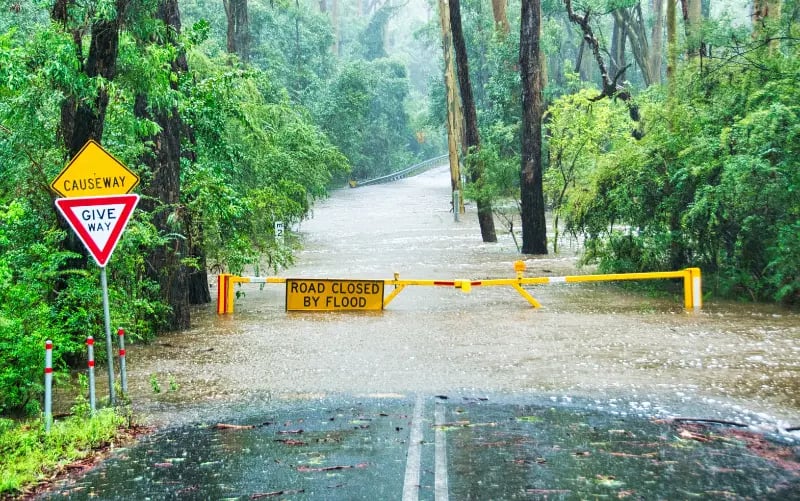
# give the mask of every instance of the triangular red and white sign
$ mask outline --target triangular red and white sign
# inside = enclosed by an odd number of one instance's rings
[[[105,267],[140,198],[137,194],[120,195],[76,198],[63,198],[55,200],[56,206],[86,247],[100,267]]]

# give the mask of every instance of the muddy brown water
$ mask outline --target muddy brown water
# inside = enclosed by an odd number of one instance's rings
[[[401,396],[414,393],[435,394],[544,396],[560,402],[579,397],[623,415],[691,415],[738,420],[772,429],[800,426],[800,315],[771,306],[710,301],[699,314],[683,311],[680,283],[671,294],[658,296],[605,284],[564,284],[530,287],[530,291],[544,306],[535,310],[510,287],[474,288],[469,295],[452,288],[408,287],[381,313],[286,313],[283,285],[242,285],[234,314],[218,316],[213,305],[194,310],[192,329],[158,338],[154,343],[128,346],[129,391],[137,414],[155,424],[190,422],[222,412],[233,404],[248,405],[265,400],[324,397],[328,395]],[[452,280],[514,277],[513,262],[521,258],[510,235],[498,224],[498,243],[482,244],[473,206],[455,223],[449,205],[449,174],[445,167],[391,184],[341,190],[315,206],[313,218],[293,229],[303,244],[294,266],[279,273],[284,277],[385,279],[391,277]],[[561,255],[523,256],[529,276],[558,276],[592,271],[576,269],[575,242],[563,242]]]

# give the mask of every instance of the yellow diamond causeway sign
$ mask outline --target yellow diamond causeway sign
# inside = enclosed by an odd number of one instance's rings
[[[65,198],[117,195],[130,193],[139,184],[140,178],[123,164],[106,151],[95,141],[89,140],[79,152],[61,172],[50,185],[51,189]]]

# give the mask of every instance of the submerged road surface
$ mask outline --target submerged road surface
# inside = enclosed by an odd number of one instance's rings
[[[283,285],[242,285],[234,315],[216,316],[213,305],[194,312],[194,329],[158,338],[152,345],[128,347],[129,395],[140,418],[163,427],[131,450],[122,451],[85,477],[68,481],[52,497],[115,499],[581,499],[601,497],[643,499],[789,499],[800,496],[798,444],[800,419],[800,316],[770,306],[710,303],[700,313],[685,313],[679,283],[673,295],[655,297],[610,285],[560,284],[528,288],[544,307],[535,310],[511,288],[475,288],[468,294],[453,288],[407,288],[382,312],[344,313],[286,313]],[[391,184],[337,191],[297,230],[304,244],[295,266],[280,275],[293,278],[368,279],[408,278],[446,280],[514,277],[513,262],[520,257],[509,234],[499,234],[500,243],[482,244],[473,209],[457,223],[449,211],[449,175],[445,167]],[[580,273],[568,241],[561,256],[525,257],[527,276],[557,276]]]

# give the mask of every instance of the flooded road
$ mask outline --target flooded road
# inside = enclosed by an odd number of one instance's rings
[[[408,287],[382,312],[286,313],[283,285],[242,285],[234,314],[218,317],[214,304],[194,311],[192,330],[160,337],[152,344],[128,346],[129,394],[139,419],[167,428],[96,475],[80,492],[115,492],[94,490],[118,468],[142,484],[181,473],[171,493],[177,498],[215,499],[260,493],[295,499],[400,499],[413,443],[433,443],[439,425],[458,423],[446,429],[449,441],[456,444],[442,462],[459,475],[437,490],[433,452],[421,454],[416,484],[423,499],[447,491],[455,499],[570,499],[602,493],[618,496],[631,488],[613,483],[626,469],[637,468],[636,496],[667,499],[692,497],[704,482],[723,493],[729,477],[704,476],[673,485],[669,483],[686,473],[685,461],[743,475],[730,488],[744,499],[776,494],[775,485],[787,483],[798,494],[797,432],[785,430],[800,425],[800,316],[771,306],[712,302],[697,314],[684,311],[680,284],[667,296],[599,284],[536,285],[526,289],[544,305],[535,310],[510,287],[475,288],[468,294],[454,288]],[[457,223],[450,212],[449,172],[441,168],[395,183],[338,191],[316,206],[314,217],[295,229],[303,245],[295,265],[279,275],[292,278],[369,279],[469,279],[512,278],[519,255],[510,234],[499,234],[499,243],[482,244],[473,206]],[[697,430],[655,423],[677,417],[730,421],[774,436],[788,446],[789,467],[708,459],[731,456],[730,451],[706,451],[702,457],[686,452],[670,460],[671,442],[695,444]],[[576,257],[566,241],[563,255],[526,258],[526,276],[560,276],[592,271],[575,269]],[[291,423],[319,446],[314,451],[287,449],[274,423]],[[216,467],[217,462],[239,464],[251,457],[263,458],[249,480],[224,477],[240,470]],[[343,490],[330,490],[341,470],[318,469],[339,466],[361,479]],[[557,414],[561,435],[545,439],[536,424]],[[254,427],[228,435],[209,426],[221,421]],[[275,474],[280,479],[271,490],[258,482]],[[542,460],[549,465],[543,477],[530,477]],[[610,452],[622,436],[636,443]],[[157,499],[163,482],[157,488],[135,492]],[[204,477],[204,468],[216,471],[225,478]],[[656,485],[644,477],[666,477]],[[604,458],[588,467],[587,457]],[[475,423],[488,432],[475,435]],[[312,463],[317,452],[326,460]],[[432,413],[443,405],[441,419]],[[242,455],[222,455],[226,449]]]
[[[544,307],[535,310],[510,287],[474,288],[469,295],[452,288],[407,287],[383,312],[343,313],[286,313],[283,286],[244,284],[233,315],[217,316],[212,305],[195,312],[193,330],[159,338],[153,346],[131,346],[129,360],[131,397],[138,411],[156,421],[180,418],[195,419],[185,406],[198,403],[209,408],[258,395],[276,398],[337,393],[355,395],[461,392],[472,395],[499,393],[589,397],[604,401],[615,398],[628,402],[623,412],[729,416],[743,411],[742,419],[763,420],[767,425],[796,426],[800,423],[800,316],[775,308],[748,304],[710,303],[698,315],[683,311],[680,284],[672,297],[654,298],[602,284],[556,284],[528,288]],[[513,262],[520,257],[509,234],[500,234],[497,244],[482,244],[473,206],[457,224],[449,210],[448,170],[442,168],[395,183],[338,191],[316,207],[314,217],[298,228],[303,245],[295,266],[280,275],[286,277],[389,279],[396,273],[407,279],[481,279],[514,277]],[[575,255],[568,249],[565,255],[526,258],[527,276],[575,275]],[[156,395],[151,386],[156,379],[164,391]]]

